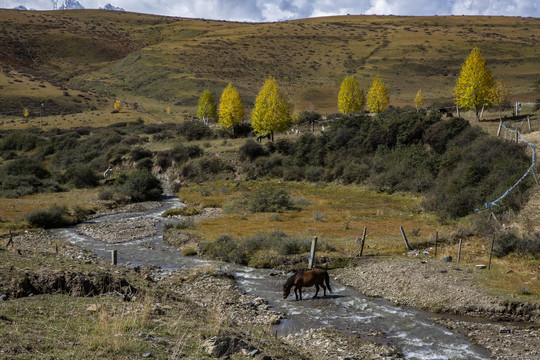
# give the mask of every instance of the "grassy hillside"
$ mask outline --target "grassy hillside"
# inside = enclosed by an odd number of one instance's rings
[[[3,115],[18,115],[15,110],[34,99],[33,108],[44,99],[54,99],[54,104],[69,103],[50,113],[74,113],[106,105],[106,99],[121,98],[133,109],[163,115],[165,107],[170,105],[174,112],[194,113],[198,97],[203,90],[210,88],[219,95],[228,82],[233,82],[238,88],[247,107],[251,106],[262,83],[268,75],[274,75],[299,110],[315,110],[319,112],[335,112],[338,87],[345,74],[354,74],[363,88],[367,89],[373,76],[380,73],[389,88],[392,105],[410,105],[418,89],[422,89],[427,103],[451,101],[453,88],[462,63],[473,46],[480,47],[493,73],[509,82],[516,100],[531,101],[536,99],[540,90],[539,53],[540,20],[534,18],[478,17],[464,16],[440,17],[348,16],[318,18],[272,23],[244,23],[163,17],[140,14],[94,10],[41,12],[0,10],[0,62],[5,76],[0,77],[0,96]],[[55,94],[47,88],[61,89],[65,86],[87,92],[80,98]],[[22,88],[28,90],[20,95],[14,94],[13,89],[20,79],[35,82]]]

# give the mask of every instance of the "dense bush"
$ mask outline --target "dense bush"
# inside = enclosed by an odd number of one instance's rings
[[[151,158],[153,155],[151,151],[140,147],[136,147],[130,151],[130,158],[134,161],[136,162],[144,158]]]
[[[69,213],[66,207],[54,206],[50,208],[45,210],[36,210],[28,213],[25,218],[31,226],[45,228],[45,229],[62,227],[72,225],[74,221],[69,217]]]
[[[493,254],[498,257],[503,257],[516,250],[519,240],[518,236],[513,232],[503,232],[496,236],[494,245],[493,250]]]
[[[206,139],[210,139],[214,138],[214,134],[210,128],[201,121],[193,120],[194,121],[189,121],[181,123],[178,127],[178,131],[179,135],[184,136],[188,141]]]
[[[117,190],[121,193],[130,198],[130,201],[135,202],[139,202],[160,199],[163,190],[160,182],[150,171],[142,169],[144,170],[135,170],[129,173],[122,173],[117,179]]]
[[[153,166],[153,162],[151,158],[143,158],[136,163],[136,169],[144,170],[148,170],[148,171],[152,170]]]
[[[79,166],[75,166],[67,169],[64,177],[66,182],[71,184],[77,188],[89,188],[98,186],[100,177],[87,165],[81,165]]]
[[[247,159],[252,161],[259,157],[268,155],[263,146],[256,142],[252,140],[248,140],[240,147],[239,151],[240,159],[243,161]]]
[[[222,178],[227,178],[234,173],[234,169],[219,158],[212,156],[206,156],[188,161],[182,168],[179,174],[184,178],[194,181],[203,182],[212,179],[216,179],[220,174]]]
[[[293,205],[289,192],[284,188],[271,185],[267,185],[245,193],[240,197],[231,199],[224,204],[224,211],[231,213],[238,213],[247,212],[251,213],[264,212],[282,212],[291,209]]]
[[[35,149],[37,146],[42,145],[48,141],[40,135],[40,131],[37,129],[28,129],[26,130],[21,130],[15,131],[0,139],[0,152],[4,152],[8,150],[29,151]]]

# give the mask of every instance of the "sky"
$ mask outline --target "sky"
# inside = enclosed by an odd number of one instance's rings
[[[96,9],[104,6],[108,3],[123,8],[128,11],[152,14],[194,18],[256,22],[265,22],[334,15],[353,15],[366,14],[389,15],[500,15],[507,16],[540,17],[540,1],[536,0],[77,0],[87,9]],[[44,10],[52,10],[52,0],[0,0],[0,8],[12,8],[22,5],[29,9]],[[64,0],[58,0],[58,7],[62,4]]]

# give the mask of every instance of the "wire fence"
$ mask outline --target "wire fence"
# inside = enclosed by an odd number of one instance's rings
[[[508,189],[501,196],[495,200],[484,204],[484,210],[488,210],[492,207],[498,204],[505,198],[528,176],[532,174],[537,184],[538,183],[535,172],[536,160],[536,146],[526,140],[523,136],[517,129],[515,130],[510,128],[511,124],[503,124],[501,123],[499,132],[504,128],[508,134],[515,134],[517,141],[519,137],[530,148],[532,152],[531,161],[531,165],[515,184]],[[478,209],[475,209],[477,212],[482,210]],[[521,125],[524,124],[522,120]],[[512,138],[512,136],[509,137]]]

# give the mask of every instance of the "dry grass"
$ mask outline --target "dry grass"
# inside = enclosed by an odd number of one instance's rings
[[[362,88],[367,89],[374,75],[380,73],[389,88],[393,105],[411,105],[417,90],[422,89],[426,103],[451,100],[453,88],[462,63],[473,46],[480,46],[493,72],[509,83],[516,101],[534,101],[537,95],[539,76],[537,71],[538,19],[530,18],[455,16],[442,17],[341,16],[258,24],[175,18],[129,13],[117,14],[91,10],[72,12],[67,16],[65,12],[21,12],[1,9],[0,27],[4,29],[0,61],[20,70],[11,72],[12,78],[0,77],[0,96],[24,96],[34,100],[32,114],[43,98],[77,105],[74,100],[83,100],[78,105],[81,115],[52,116],[47,113],[46,125],[67,127],[120,121],[124,118],[121,114],[110,116],[113,101],[118,98],[126,104],[125,117],[142,117],[146,121],[178,121],[195,114],[198,97],[207,87],[219,95],[228,82],[235,82],[249,111],[260,86],[268,75],[274,75],[298,110],[313,110],[323,113],[336,111],[338,86],[346,74],[355,74]],[[17,32],[19,42],[25,46],[24,50],[47,55],[33,59],[39,68],[12,45],[12,32]],[[4,126],[26,126],[20,117],[12,116],[4,120]],[[56,76],[63,84],[48,82],[41,74]],[[70,97],[63,96],[65,85],[69,89]],[[171,107],[173,115],[164,113],[167,106]],[[20,64],[29,66],[24,71]],[[97,110],[88,110],[95,105]]]
[[[435,217],[421,211],[420,198],[405,194],[390,195],[377,193],[364,187],[350,186],[321,185],[302,183],[280,182],[245,182],[240,185],[222,182],[190,186],[182,189],[179,194],[180,199],[190,204],[211,203],[221,205],[232,198],[251,191],[255,188],[271,183],[287,188],[291,192],[291,197],[309,205],[302,206],[295,210],[287,211],[278,215],[271,213],[239,214],[227,214],[222,217],[198,223],[193,231],[203,238],[214,239],[223,233],[242,238],[259,233],[280,230],[292,236],[308,237],[315,236],[346,251],[356,248],[356,238],[362,236],[363,226],[367,227],[369,249],[365,253],[400,253],[403,249],[399,226],[403,226],[407,232],[414,230],[417,236],[409,235],[411,242],[423,242],[431,238],[432,234],[440,228]]]
[[[41,210],[46,209],[55,204],[59,206],[65,206],[71,209],[77,205],[84,208],[98,210],[104,206],[105,202],[97,200],[99,189],[74,189],[67,192],[55,193],[43,193],[31,195],[15,199],[10,199],[4,198],[0,199],[0,234],[6,233],[11,229],[21,228],[26,226],[22,220],[26,214],[34,210]]]

